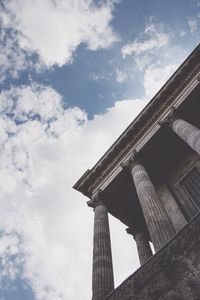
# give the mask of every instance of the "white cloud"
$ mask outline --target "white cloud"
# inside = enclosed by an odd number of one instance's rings
[[[196,18],[194,17],[189,17],[187,23],[188,21],[189,30],[190,28],[190,33],[193,33],[197,31],[198,29],[198,23]]]
[[[0,9],[0,29],[1,27],[0,34],[0,83],[4,82],[4,80],[10,76],[13,78],[17,78],[18,76],[18,72],[24,70],[29,67],[31,68],[33,67],[33,63],[29,54],[25,51],[19,47],[17,36],[15,31],[11,29],[8,35],[6,24],[6,15],[2,13],[1,15],[1,6]],[[37,62],[35,65],[35,69],[39,69],[39,66]]]
[[[10,289],[12,288],[12,281],[14,281],[19,274],[20,272],[20,268],[23,261],[18,250],[20,242],[19,241],[19,237],[14,232],[11,234],[6,234],[0,238],[0,258],[1,256],[0,263],[1,268],[0,275],[0,284],[1,290]],[[8,278],[11,280],[7,281],[7,279]]]
[[[32,86],[28,86],[24,89],[12,87],[10,90],[3,90],[1,94],[1,99],[0,97],[1,102],[0,111],[6,113],[13,113],[13,119],[19,121],[26,121],[31,118],[36,118],[38,114],[40,118],[41,122],[45,122],[49,120],[54,120],[58,118],[62,111],[61,104],[61,99],[60,95],[55,92],[56,91],[49,87],[48,88],[35,84]],[[15,98],[17,98],[17,102],[14,101]]]
[[[116,69],[116,80],[118,83],[122,83],[126,81],[128,76],[127,73],[119,69]]]
[[[156,94],[162,86],[179,65],[187,56],[191,50],[189,43],[187,47],[183,47],[174,42],[173,38],[177,39],[177,35],[182,36],[186,35],[188,32],[183,30],[178,32],[174,31],[160,23],[156,23],[154,19],[150,18],[149,22],[146,24],[145,28],[132,43],[123,46],[121,50],[122,55],[125,59],[126,56],[132,55],[134,60],[132,63],[135,69],[133,73],[137,72],[137,76],[144,88],[144,97],[148,97],[148,99],[154,96],[155,92]],[[130,58],[128,61],[130,62]]]
[[[177,68],[179,66],[176,64],[169,64],[165,66],[152,65],[145,71],[144,76],[144,87],[146,96],[150,98],[154,96],[155,93],[159,91],[159,90],[167,80],[173,73]]]
[[[121,50],[122,56],[124,58],[127,56],[133,55],[133,54],[137,55],[144,54],[147,52],[149,53],[153,51],[157,50],[164,46],[168,44],[169,40],[169,35],[163,32],[162,31],[161,25],[159,24],[154,23],[151,21],[152,22],[148,23],[144,31],[139,38],[134,39],[134,41],[128,44],[123,46]]]
[[[56,64],[61,66],[67,63],[71,62],[74,52],[81,43],[85,43],[90,50],[96,50],[100,48],[108,48],[117,40],[117,36],[113,31],[110,25],[113,7],[115,1],[102,1],[100,5],[95,5],[92,0],[69,0],[71,1],[57,0],[53,1],[49,0],[29,0],[25,1],[21,0],[9,0],[4,2],[3,24],[4,28],[8,28],[14,30],[16,43],[19,45],[20,49],[28,53],[34,53],[38,55],[41,63],[48,67]],[[23,56],[20,61],[24,60]]]
[[[14,280],[17,273],[10,274],[22,266],[21,276],[32,286],[38,300],[77,300],[90,298],[91,284],[91,272],[93,213],[86,205],[84,197],[72,189],[73,184],[86,169],[92,166],[144,106],[145,102],[140,99],[118,101],[102,115],[96,115],[92,120],[88,120],[85,112],[76,107],[63,109],[61,96],[51,88],[32,83],[32,86],[13,87],[9,90],[3,91],[0,95],[1,126],[0,137],[1,144],[0,161],[0,228],[5,234],[7,247],[4,240],[0,240],[0,252],[4,253],[5,249],[12,249],[20,259],[12,265],[6,274]],[[133,240],[125,233],[124,228],[116,221],[111,221],[114,263],[117,284],[138,266]],[[122,239],[124,248],[120,248]],[[9,250],[7,254],[9,259]]]

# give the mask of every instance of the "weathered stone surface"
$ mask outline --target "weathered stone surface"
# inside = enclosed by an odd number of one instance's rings
[[[200,154],[200,130],[194,126],[185,121],[181,119],[175,119],[172,123],[172,130],[182,139],[195,151],[199,154]]]
[[[109,292],[114,289],[114,283],[113,270],[111,250],[110,236],[108,218],[107,208],[105,206],[102,202],[98,202],[94,209],[95,213],[94,226],[93,251],[93,280],[92,285],[93,295],[92,300],[100,300],[104,299]]]
[[[199,257],[200,250],[200,214],[198,214],[189,224],[157,253],[145,264],[128,278],[116,289],[104,299],[109,300],[164,300],[200,300],[200,255]]]
[[[171,238],[172,238],[175,233],[175,231],[165,211],[165,209],[161,202],[155,189],[144,167],[137,161],[133,166],[131,172],[141,206],[150,236],[154,246],[156,252]]]

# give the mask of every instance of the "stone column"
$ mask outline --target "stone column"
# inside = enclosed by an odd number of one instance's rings
[[[187,122],[181,119],[177,118],[173,119],[172,119],[170,123],[172,130],[183,140],[195,151],[200,155],[200,129],[199,129]]]
[[[136,189],[145,220],[148,230],[156,252],[167,242],[175,235],[175,231],[167,215],[164,207],[160,201],[159,197],[145,169],[141,164],[132,157],[126,165],[130,169]]]
[[[126,230],[128,234],[134,235],[133,236],[136,242],[140,264],[142,265],[153,255],[149,242],[145,233],[140,230],[136,230],[138,229],[133,230],[132,228],[127,228]]]
[[[114,289],[114,281],[112,259],[111,248],[110,237],[108,216],[107,209],[99,194],[94,199],[88,202],[88,206],[93,207],[95,216],[94,217],[94,226],[93,249],[93,263],[92,286],[92,291],[93,293],[92,300],[103,300],[108,293]]]

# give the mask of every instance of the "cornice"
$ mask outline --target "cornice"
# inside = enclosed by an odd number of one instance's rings
[[[159,118],[163,113],[174,101],[189,83],[200,71],[200,43],[177,70],[148,104],[133,122],[128,127],[91,170],[88,170],[78,181],[74,186],[74,188],[90,198],[94,189],[100,184],[103,179],[109,175],[115,166],[121,163],[123,159],[134,147],[134,146],[148,130]]]

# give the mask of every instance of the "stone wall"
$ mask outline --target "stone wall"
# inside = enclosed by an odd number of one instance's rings
[[[194,218],[172,239],[158,252],[151,258],[140,268],[123,282],[122,284],[106,297],[106,300],[162,300],[199,300],[200,298],[200,214],[199,214]]]

